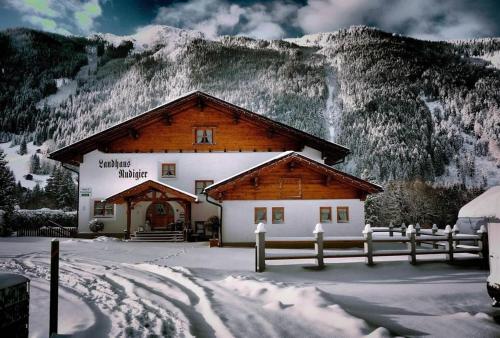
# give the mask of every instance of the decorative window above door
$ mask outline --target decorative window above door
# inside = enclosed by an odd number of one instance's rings
[[[195,128],[195,144],[214,144],[214,128],[208,127],[199,127]]]
[[[208,186],[214,183],[214,181],[212,180],[196,180],[195,183],[195,194],[198,195],[202,194],[204,189]]]

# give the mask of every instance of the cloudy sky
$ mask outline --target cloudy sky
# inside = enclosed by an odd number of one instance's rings
[[[63,34],[86,35],[95,32],[105,32],[123,35],[132,33],[144,26],[152,24],[161,24],[202,31],[209,37],[227,34],[234,35],[244,35],[257,38],[274,39],[299,36],[309,33],[332,31],[352,25],[366,25],[419,38],[435,40],[500,36],[500,0],[303,0],[297,1],[275,0],[245,0],[232,2],[224,0],[185,0],[181,1],[141,0],[0,0],[0,29],[24,26]]]

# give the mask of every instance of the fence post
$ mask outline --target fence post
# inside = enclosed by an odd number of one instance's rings
[[[455,237],[454,244],[454,248],[458,247],[457,246],[457,244],[460,244],[459,239],[455,236],[460,233],[459,228],[457,224],[455,224],[452,229],[453,236]]]
[[[403,222],[401,226],[401,234],[402,236],[406,236],[406,232],[407,228],[406,224]]]
[[[437,224],[433,224],[432,227],[432,236],[436,236],[438,232],[438,229]],[[438,246],[437,242],[433,242],[432,246],[434,250],[438,248]]]
[[[390,237],[393,237],[393,231],[394,225],[392,221],[391,221],[389,225],[389,233]]]
[[[478,242],[479,250],[480,248],[479,256],[482,260],[482,264],[484,268],[488,268],[489,266],[489,258],[488,235],[487,228],[485,225],[481,225],[480,229],[476,232],[480,237],[479,241]]]
[[[320,268],[324,268],[324,231],[321,223],[317,223],[313,232],[315,239],[315,250],[317,258],[318,267]]]
[[[263,272],[265,269],[265,235],[266,231],[264,223],[260,222],[257,226],[257,227],[255,231],[256,237],[257,259],[257,267],[256,272]]]
[[[454,260],[454,253],[453,248],[454,250],[453,241],[453,233],[452,229],[450,225],[446,225],[444,232],[444,233],[447,238],[446,250],[447,250],[446,258],[451,262],[455,261]]]
[[[58,297],[59,275],[59,242],[57,239],[53,239],[51,243],[51,253],[50,276],[50,308],[49,331],[49,336],[50,338],[53,334],[57,334],[58,328]]]
[[[373,235],[373,231],[370,224],[366,224],[364,229],[362,233],[363,233],[364,239],[364,247],[365,261],[367,265],[373,265],[373,240],[372,242]]]
[[[413,265],[417,264],[416,263],[416,230],[412,224],[410,224],[406,232],[406,233],[410,240],[410,242],[407,242],[407,247],[409,251],[409,258],[408,256],[409,262]]]
[[[421,227],[419,223],[416,223],[415,228],[416,234],[415,232],[416,236],[416,237],[420,237],[421,235]],[[420,241],[416,243],[417,246],[421,246],[421,242]]]

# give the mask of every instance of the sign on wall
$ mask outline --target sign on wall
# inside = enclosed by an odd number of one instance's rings
[[[92,189],[90,188],[82,188],[84,187],[80,188],[80,196],[83,197],[90,197],[92,192]]]
[[[100,159],[97,166],[101,169],[115,169],[117,173],[118,178],[128,179],[131,178],[137,180],[145,178],[144,179],[148,177],[148,171],[136,168],[132,168],[132,160],[118,160],[114,159],[110,160],[106,160]]]

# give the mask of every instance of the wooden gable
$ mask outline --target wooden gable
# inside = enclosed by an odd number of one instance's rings
[[[245,152],[254,151],[266,151],[302,150],[306,145],[321,151],[327,163],[332,164],[342,160],[350,151],[346,148],[319,138],[211,96],[201,92],[195,92],[144,113],[54,152],[50,154],[50,158],[73,165],[79,165],[82,161],[83,155],[96,149],[103,152],[186,152],[239,151]],[[196,144],[195,139],[195,128],[209,128],[213,133],[213,142],[209,144]]]
[[[212,185],[205,190],[209,196],[220,201],[227,200],[272,200],[295,199],[359,199],[364,200],[368,194],[382,191],[381,187],[375,185],[339,171],[325,165],[292,152],[284,157],[269,162],[225,181]]]
[[[127,135],[110,142],[108,146],[108,152],[200,152],[217,151],[250,152],[254,151],[263,152],[271,151],[278,152],[286,150],[300,150],[303,146],[297,139],[280,133],[274,133],[269,128],[247,118],[240,117],[236,119],[231,113],[207,101],[202,110],[196,105],[177,111],[170,112],[168,121],[152,121],[148,124],[135,129],[135,137]],[[197,144],[195,134],[197,129],[210,129],[213,143],[208,144]]]

